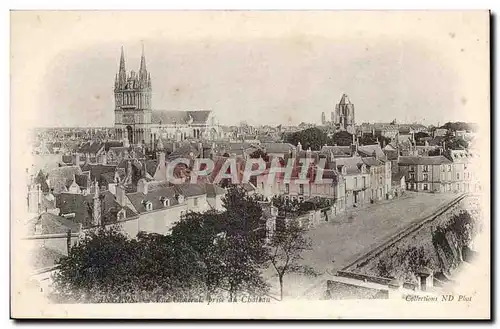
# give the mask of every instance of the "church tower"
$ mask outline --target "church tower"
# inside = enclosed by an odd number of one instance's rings
[[[335,125],[339,127],[340,130],[344,130],[354,134],[355,130],[355,119],[354,106],[351,102],[349,98],[346,94],[342,94],[342,96],[338,104],[336,104],[334,115],[334,121]]]
[[[115,101],[115,127],[117,139],[127,138],[130,144],[150,143],[151,139],[151,124],[152,98],[151,77],[146,68],[146,62],[143,45],[139,69],[138,73],[132,70],[127,75],[123,46],[121,49],[121,53],[118,73],[115,77],[114,91]]]

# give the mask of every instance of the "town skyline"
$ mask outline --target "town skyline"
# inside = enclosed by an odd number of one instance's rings
[[[127,20],[127,13],[101,19],[88,19],[81,13],[73,19],[80,19],[77,28],[107,31],[68,45],[64,31],[55,31],[56,27],[44,27],[43,32],[35,25],[26,27],[52,47],[37,61],[43,69],[31,70],[31,76],[25,88],[33,91],[33,100],[27,100],[27,112],[44,114],[27,120],[37,126],[111,126],[113,122],[113,79],[118,68],[120,48],[124,47],[127,69],[139,69],[142,42],[145,47],[148,69],[151,73],[153,110],[185,110],[208,109],[214,111],[222,125],[233,125],[246,120],[249,124],[296,125],[302,122],[320,123],[321,112],[331,113],[343,92],[348,95],[356,107],[357,122],[390,122],[395,119],[399,122],[433,124],[451,121],[473,121],[475,108],[488,106],[487,89],[479,89],[472,84],[483,71],[465,63],[487,61],[482,52],[488,42],[477,37],[478,28],[467,30],[468,24],[456,24],[461,15],[448,13],[436,21],[432,14],[415,15],[403,30],[394,31],[401,18],[396,14],[384,18],[384,26],[373,27],[373,23],[380,22],[381,17],[364,13],[363,20],[354,20],[347,29],[344,23],[350,19],[343,14],[335,24],[327,23],[329,15],[313,12],[297,16],[292,13],[275,17],[270,13],[244,13],[252,18],[243,27],[241,13],[217,13],[203,16],[196,13],[182,13],[166,23],[158,21],[159,14],[145,13],[143,17],[153,21],[148,27],[113,29],[112,26],[122,26]],[[225,24],[239,34],[237,39],[219,29]],[[287,25],[277,24],[285,18]],[[336,26],[344,26],[341,30],[335,31]],[[216,19],[217,23],[203,25]],[[479,26],[472,20],[469,25]]]

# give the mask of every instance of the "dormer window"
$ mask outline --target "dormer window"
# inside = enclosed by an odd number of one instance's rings
[[[170,200],[167,198],[163,196],[161,197],[160,198],[160,203],[161,201],[164,207],[169,207],[170,205]]]
[[[348,174],[347,173],[346,167],[343,167],[342,170],[342,174],[344,175]]]
[[[177,200],[179,204],[183,204],[185,199],[183,195],[177,194],[179,195],[176,195]]]
[[[153,210],[153,206],[151,201],[147,200],[145,200],[142,202],[146,210],[146,211],[150,211]]]

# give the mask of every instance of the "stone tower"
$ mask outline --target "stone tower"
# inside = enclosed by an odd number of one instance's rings
[[[149,143],[151,140],[151,131],[150,127],[151,121],[152,99],[151,77],[146,68],[146,62],[143,45],[140,66],[138,73],[132,70],[127,75],[124,52],[122,46],[118,73],[115,77],[114,91],[115,101],[115,123],[116,135],[118,139],[122,139],[127,136],[130,144]]]
[[[351,102],[346,94],[342,94],[342,96],[338,104],[336,104],[334,114],[334,123],[340,130],[344,130],[354,134],[355,130],[355,117],[354,106]]]

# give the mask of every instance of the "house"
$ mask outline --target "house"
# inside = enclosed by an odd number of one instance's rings
[[[392,173],[391,181],[392,187],[392,193],[394,197],[398,197],[402,195],[406,189],[406,185],[405,176],[403,172],[399,172],[395,173]]]
[[[360,155],[349,158],[338,158],[335,160],[335,164],[340,175],[345,181],[345,199],[347,208],[354,207],[370,201],[370,192],[368,191],[370,187],[370,173],[365,163],[364,164]]]
[[[448,131],[446,128],[436,128],[434,131],[434,136],[432,137],[442,137],[446,135]]]
[[[453,189],[452,185],[454,180],[453,175],[453,162],[444,156],[400,156],[398,163],[399,172],[404,174],[406,183],[406,189],[412,191],[435,192],[451,192]]]
[[[479,191],[481,187],[477,178],[478,177],[479,169],[477,166],[478,162],[478,155],[468,150],[449,150],[445,156],[452,161],[453,164],[452,168],[453,184],[452,189],[459,192],[475,192]]]
[[[68,191],[67,186],[68,182],[74,179],[75,175],[81,175],[82,173],[80,166],[66,166],[62,167],[59,167],[52,170],[48,173],[47,182],[49,188],[55,196],[56,195]]]

